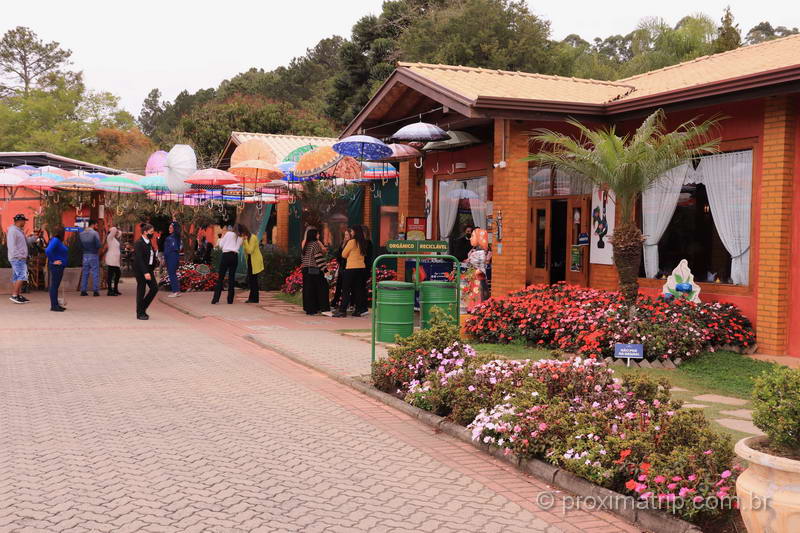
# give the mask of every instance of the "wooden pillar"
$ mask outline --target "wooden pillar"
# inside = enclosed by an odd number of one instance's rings
[[[495,168],[493,172],[493,208],[496,225],[499,215],[502,215],[502,240],[493,242],[492,275],[492,296],[498,297],[525,287],[530,225],[528,218],[528,163],[524,159],[528,154],[528,138],[524,133],[525,129],[524,124],[519,121],[496,119],[494,125],[494,162],[500,162],[504,160],[506,164],[504,168]],[[505,143],[505,154],[503,149]]]
[[[412,162],[406,161],[400,163],[400,174],[398,192],[398,214],[399,220],[405,221],[409,216],[423,216],[425,208],[425,189],[424,184],[423,169],[417,169]],[[405,275],[405,266],[404,261],[398,259],[398,275],[400,280],[403,280]]]
[[[372,230],[372,217],[373,203],[372,188],[370,184],[366,184],[363,186],[362,217],[362,224],[371,230]]]
[[[288,252],[289,248],[289,205],[287,201],[282,201],[277,204],[276,235],[274,244],[276,245],[278,249],[284,252]]]
[[[787,352],[789,304],[789,275],[791,262],[793,181],[794,177],[796,113],[793,98],[786,96],[768,97],[765,102],[764,121],[759,243],[758,258],[751,258],[758,261],[756,332],[760,353],[783,354]]]

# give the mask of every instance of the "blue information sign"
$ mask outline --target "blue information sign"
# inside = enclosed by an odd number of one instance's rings
[[[617,343],[615,346],[615,358],[636,359],[643,359],[644,355],[643,344],[625,344]]]
[[[66,227],[63,229],[67,232],[80,232],[84,229],[82,228],[77,226],[74,226],[70,227]]]

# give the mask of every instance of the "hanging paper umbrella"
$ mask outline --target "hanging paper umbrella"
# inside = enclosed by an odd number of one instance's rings
[[[164,169],[164,175],[169,189],[172,193],[181,194],[188,190],[191,185],[184,181],[197,170],[197,162],[194,150],[189,145],[178,144],[173,147],[168,154]]]
[[[138,181],[139,185],[143,187],[145,190],[153,192],[165,192],[169,190],[164,176],[156,175],[150,175],[152,176],[147,176]]]
[[[110,175],[102,173],[86,173],[81,176],[85,178],[91,179],[97,183],[101,180],[111,177]]]
[[[277,167],[284,173],[284,177],[280,179],[289,183],[294,183],[310,181],[314,179],[318,179],[320,176],[299,177],[294,174],[294,170],[296,167],[296,163],[284,161],[278,164]]]
[[[78,175],[70,171],[49,165],[47,166],[43,166],[38,168],[38,173],[48,173],[55,174],[64,178],[68,178],[75,177]]]
[[[349,156],[345,156],[335,164],[329,167],[319,175],[324,178],[335,179],[352,180],[361,178],[362,170],[361,164],[356,159]]]
[[[480,143],[480,140],[473,135],[465,131],[456,130],[447,132],[450,136],[448,140],[429,142],[422,148],[424,151],[437,150],[445,150],[459,148]]]
[[[365,162],[361,164],[363,168],[361,178],[366,180],[381,179],[394,179],[399,178],[399,173],[395,167],[389,163],[373,162]]]
[[[241,161],[230,167],[230,172],[239,178],[242,184],[253,187],[267,182],[274,179],[279,179],[284,177],[284,173],[279,169],[275,163],[271,163],[265,160],[254,159],[250,160]]]
[[[65,178],[65,179],[57,183],[53,186],[54,189],[77,192],[84,191],[92,191],[95,187],[95,182],[88,178],[84,178],[75,176],[75,177]]]
[[[138,193],[145,192],[145,188],[140,184],[133,180],[122,176],[109,176],[99,181],[95,187],[100,190],[111,192],[128,193]]]
[[[378,139],[367,135],[353,135],[345,138],[333,145],[333,150],[340,154],[362,160],[379,160],[391,155],[392,151],[390,147]]]
[[[146,176],[163,174],[168,154],[166,151],[160,150],[150,155],[147,161],[145,171]]]
[[[303,155],[313,150],[319,146],[316,145],[308,144],[295,149],[290,152],[284,157],[283,162],[298,162]]]
[[[426,142],[444,140],[449,138],[449,135],[441,128],[433,124],[422,122],[417,122],[403,127],[390,137],[393,141],[412,142]]]
[[[287,190],[289,185],[288,183],[282,180],[274,180],[266,184],[255,189],[258,193],[267,194],[278,194]]]
[[[0,186],[16,186],[20,182],[28,178],[30,176],[24,171],[13,168],[0,170]]]
[[[40,170],[36,167],[31,165],[23,164],[25,165],[19,165],[12,168],[18,170],[19,170],[24,172],[29,175],[37,174]]]
[[[392,153],[388,156],[382,159],[384,161],[405,161],[415,159],[421,157],[422,153],[417,149],[407,144],[394,143],[387,146],[392,149]]]
[[[257,160],[262,160],[270,163],[277,164],[277,158],[273,150],[267,143],[260,139],[251,139],[241,144],[236,148],[231,156],[230,166],[233,167],[244,161]]]
[[[224,185],[237,183],[240,180],[233,174],[226,171],[214,168],[209,168],[196,171],[188,178],[185,181],[190,184],[195,185],[201,185],[211,187],[218,187]]]
[[[303,155],[297,163],[293,172],[296,177],[309,177],[322,174],[324,171],[332,167],[342,160],[345,156],[334,151],[332,147],[328,146],[321,146]]]
[[[56,176],[60,179],[54,179],[52,174],[38,174],[30,177],[20,182],[18,186],[32,189],[45,190],[49,190],[61,180],[60,176]]]

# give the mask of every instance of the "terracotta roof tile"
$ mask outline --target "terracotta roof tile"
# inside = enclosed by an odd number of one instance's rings
[[[537,74],[466,67],[417,63],[399,63],[398,67],[419,75],[474,102],[478,97],[487,97],[587,104],[605,104],[613,101],[628,100],[731,79],[794,66],[800,66],[800,35],[795,35],[704,57],[612,82]]]
[[[619,98],[632,90],[632,86],[620,83],[519,72],[483,69],[467,67],[416,63],[398,63],[400,67],[415,73],[473,101],[480,97],[488,97],[600,104]]]
[[[800,34],[743,47],[723,53],[700,57],[693,60],[619,80],[618,83],[634,85],[636,90],[624,99],[630,99],[750,75],[782,68],[800,65]]]

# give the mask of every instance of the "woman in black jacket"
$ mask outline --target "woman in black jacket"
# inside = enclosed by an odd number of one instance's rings
[[[324,276],[326,250],[323,244],[319,241],[317,229],[309,229],[305,239],[302,244],[302,254],[301,269],[303,280],[303,287],[302,291],[304,312],[309,315],[314,315],[321,312],[326,312],[330,310],[329,297],[329,288]]]

